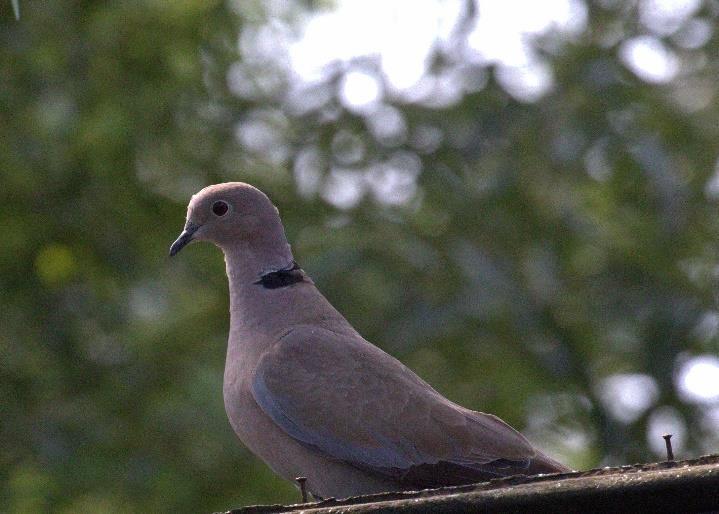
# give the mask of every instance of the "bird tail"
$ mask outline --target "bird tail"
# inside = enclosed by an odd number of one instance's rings
[[[527,470],[526,474],[530,475],[554,473],[571,472],[573,470],[537,450],[535,457],[531,461],[529,468]]]

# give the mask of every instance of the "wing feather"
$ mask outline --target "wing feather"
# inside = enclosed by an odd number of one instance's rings
[[[257,404],[291,437],[330,458],[347,462],[357,467],[415,486],[449,485],[472,482],[493,477],[520,473],[528,468],[536,452],[524,437],[495,416],[469,410],[450,402],[397,360],[357,336],[353,337],[314,327],[297,327],[281,339],[260,361],[253,378],[252,391]]]

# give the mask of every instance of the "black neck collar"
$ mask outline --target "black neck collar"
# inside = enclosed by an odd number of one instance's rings
[[[266,273],[260,276],[260,279],[253,284],[260,285],[267,289],[275,289],[290,286],[294,284],[305,280],[305,274],[296,261],[293,260],[291,264],[286,268]]]

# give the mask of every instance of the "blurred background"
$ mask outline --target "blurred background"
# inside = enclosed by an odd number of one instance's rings
[[[297,502],[294,487],[277,479],[237,441],[225,417],[221,394],[228,319],[227,285],[221,253],[209,245],[194,245],[171,262],[166,251],[181,229],[189,196],[208,183],[247,180],[267,192],[279,207],[298,261],[332,302],[366,338],[402,360],[454,402],[501,416],[553,456],[578,468],[659,460],[664,456],[663,432],[671,432],[679,459],[719,451],[719,217],[719,45],[717,0],[499,0],[175,1],[141,0],[117,2],[21,0],[19,21],[7,0],[0,5],[0,506],[2,512],[211,512],[253,503]]]

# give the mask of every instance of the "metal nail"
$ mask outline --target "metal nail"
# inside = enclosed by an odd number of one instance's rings
[[[671,441],[672,434],[666,434],[662,436],[665,441],[666,446],[667,458],[668,461],[672,461],[674,460],[674,456]]]
[[[305,477],[298,477],[294,479],[296,480],[296,481],[299,485],[301,492],[302,497],[302,501],[303,503],[307,503],[308,501],[308,497],[306,488],[306,484],[307,478]]]

